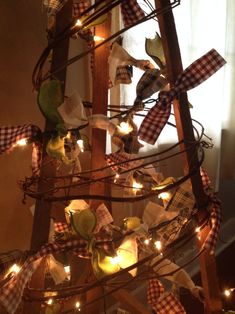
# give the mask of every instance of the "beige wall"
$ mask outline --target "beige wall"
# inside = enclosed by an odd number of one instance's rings
[[[36,102],[36,94],[32,91],[31,76],[34,65],[46,42],[45,31],[45,25],[43,19],[41,5],[41,0],[32,1],[26,0],[16,1],[0,0],[0,7],[0,99],[1,103],[0,110],[0,125],[17,125],[31,123],[43,127],[43,119],[38,109]],[[22,149],[18,148],[8,155],[0,155],[0,167],[1,171],[0,188],[0,252],[15,248],[26,249],[29,244],[31,232],[32,217],[29,211],[29,207],[32,202],[30,199],[25,205],[21,202],[23,195],[18,186],[18,181],[26,176],[30,174],[31,147]]]

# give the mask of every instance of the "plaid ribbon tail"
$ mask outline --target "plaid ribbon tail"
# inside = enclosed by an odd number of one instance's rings
[[[141,8],[137,2],[137,0],[130,0],[126,1],[123,1],[121,4],[121,10],[124,26],[127,27],[137,22],[143,18],[144,18],[145,15],[143,10]]]
[[[186,314],[185,310],[180,302],[175,296],[173,293],[164,291],[164,288],[159,280],[155,279],[150,279],[148,283],[147,297],[147,301],[152,307],[154,311],[158,314]]]
[[[216,244],[218,239],[220,229],[222,221],[222,217],[221,202],[217,197],[214,192],[211,192],[211,182],[207,173],[202,167],[200,170],[203,186],[205,192],[208,196],[210,200],[211,208],[210,218],[211,228],[202,246],[203,250],[204,248],[206,249],[212,254],[214,253]]]
[[[161,132],[168,120],[171,112],[171,102],[168,102],[164,105],[162,105],[160,101],[154,107],[150,109],[150,110],[144,119],[141,124],[138,132],[139,138],[149,144],[150,144],[154,145],[159,136]]]
[[[213,197],[211,201],[212,203],[212,207],[210,216],[211,228],[206,238],[202,247],[206,249],[212,254],[214,253],[216,244],[218,239],[220,229],[222,221],[221,207],[220,202],[216,197]]]

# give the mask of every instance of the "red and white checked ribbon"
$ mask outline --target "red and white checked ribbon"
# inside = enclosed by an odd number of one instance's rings
[[[101,229],[101,228],[106,226],[112,223],[113,222],[113,218],[109,211],[107,207],[102,203],[95,211],[97,219],[97,223],[96,227],[94,231],[94,233],[98,233]]]
[[[18,126],[4,126],[0,127],[0,154],[1,154],[5,152],[10,152],[17,144],[17,142],[23,139],[30,140],[28,141],[33,142],[32,149],[32,169],[35,174],[38,170],[39,170],[41,158],[41,143],[34,140],[41,137],[41,131],[37,126],[29,124],[26,125]]]
[[[186,314],[186,313],[184,309],[179,300],[175,297],[173,293],[164,291],[164,288],[160,281],[156,279],[150,279],[148,283],[147,297],[147,301],[152,307],[154,311],[158,314]]]
[[[59,233],[66,232],[70,231],[70,227],[69,224],[61,222],[55,222],[54,225],[54,231]]]
[[[197,86],[206,80],[221,68],[226,62],[218,52],[214,48],[200,58],[195,61],[180,74],[171,90],[167,91],[161,91],[154,107],[152,107],[142,122],[138,132],[140,139],[150,144],[154,144],[168,120],[170,115],[171,109],[171,104],[173,100],[178,97],[180,93],[185,92]]]
[[[210,219],[211,227],[210,231],[207,236],[202,247],[203,248],[207,249],[210,253],[214,253],[215,248],[218,238],[222,220],[221,202],[213,192],[209,192],[210,190],[210,186],[211,182],[205,170],[201,168],[201,173],[202,181],[205,192],[208,196],[210,201],[210,207],[211,205],[210,212]]]
[[[80,16],[83,12],[91,6],[91,1],[89,0],[79,0],[73,3],[73,9],[72,16],[75,17],[75,18]]]
[[[45,245],[35,254],[31,256],[26,260],[21,269],[19,273],[13,276],[0,290],[0,303],[4,306],[8,313],[13,314],[16,310],[21,301],[24,289],[26,285],[30,279],[33,273],[39,265],[43,257],[47,256],[49,254],[56,253],[64,251],[68,252],[69,251],[87,257],[87,242],[83,240],[79,240],[70,240],[63,243],[49,243]]]
[[[105,156],[105,157],[107,164],[107,165],[111,166],[112,170],[114,171],[118,171],[119,168],[124,169],[129,169],[140,166],[142,164],[142,160],[139,160],[131,161],[131,159],[135,158],[137,155],[125,153],[126,152],[118,152],[116,153],[112,153]],[[120,163],[122,164],[117,164]]]
[[[145,16],[144,12],[141,8],[137,2],[137,0],[129,0],[121,3],[121,10],[124,26],[126,27],[130,26],[136,22],[137,22]]]

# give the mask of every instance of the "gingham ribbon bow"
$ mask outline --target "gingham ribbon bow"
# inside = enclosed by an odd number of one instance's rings
[[[156,103],[156,105],[152,108],[150,110],[142,122],[138,134],[140,139],[150,144],[154,144],[168,120],[170,115],[171,109],[171,104],[174,98],[178,97],[180,93],[185,92],[197,86],[206,80],[221,68],[226,62],[218,52],[214,48],[200,58],[195,61],[181,73],[175,83],[174,87],[169,91],[161,91],[159,94],[159,98]]]

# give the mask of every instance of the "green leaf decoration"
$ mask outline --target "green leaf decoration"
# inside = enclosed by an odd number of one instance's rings
[[[127,230],[133,230],[140,227],[141,223],[141,219],[138,217],[127,217],[129,218],[125,218],[124,221],[124,225]]]
[[[92,253],[92,259],[91,259],[93,270],[94,273],[98,280],[104,277],[105,276],[110,275],[119,271],[120,270],[120,266],[117,264],[112,262],[112,257],[105,254],[105,252],[101,249],[94,249]]]
[[[45,118],[51,122],[55,123],[56,124],[63,124],[64,122],[62,118],[57,109],[62,103],[63,101],[63,97],[61,88],[61,84],[59,80],[50,80],[52,81],[47,81],[43,83],[40,87],[38,95],[38,104],[41,111]]]
[[[64,138],[62,138],[58,135],[57,137],[52,137],[48,142],[46,146],[46,151],[48,155],[54,158],[62,160],[64,163],[68,164],[72,162],[73,162],[73,159],[69,160],[65,153],[64,142]]]
[[[164,68],[166,63],[163,49],[162,45],[162,41],[161,38],[157,32],[156,35],[154,39],[152,39],[146,38],[145,44],[145,48],[146,52],[156,63],[159,67],[161,69],[163,69]]]
[[[88,209],[84,209],[84,210],[76,212],[73,214],[71,214],[71,219],[70,217],[71,223],[71,225],[74,231],[86,240],[90,240],[92,238],[94,229],[95,229],[97,223],[97,219],[95,214],[92,210]]]

